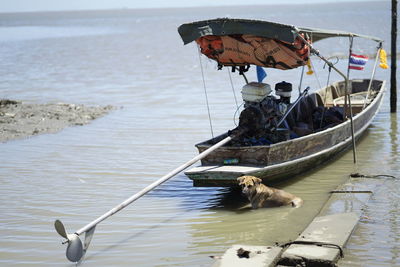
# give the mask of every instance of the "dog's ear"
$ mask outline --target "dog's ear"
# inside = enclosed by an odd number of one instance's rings
[[[239,183],[243,182],[244,178],[244,176],[240,177],[238,177],[237,180]]]
[[[262,183],[262,179],[256,177],[252,177],[254,178],[252,179],[255,185],[256,184],[261,184]]]

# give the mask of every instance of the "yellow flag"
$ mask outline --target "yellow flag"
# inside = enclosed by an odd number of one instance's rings
[[[307,62],[308,71],[306,73],[307,75],[311,75],[315,72],[312,70],[311,62],[309,58]]]
[[[380,58],[380,64],[379,66],[384,69],[387,69],[388,68],[387,61],[387,55],[385,50],[383,49],[381,49],[380,52],[379,56]]]

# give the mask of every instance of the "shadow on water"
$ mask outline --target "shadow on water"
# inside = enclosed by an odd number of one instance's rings
[[[243,195],[240,188],[238,187],[229,187],[225,188],[220,188],[217,193],[210,200],[208,209],[213,210],[223,210],[239,212],[243,212],[244,211],[240,209],[247,205],[249,204],[249,203],[248,199]]]
[[[118,248],[130,243],[130,241],[137,239],[147,234],[151,231],[161,228],[166,224],[175,221],[177,217],[182,217],[188,213],[190,212],[190,210],[186,210],[177,214],[175,214],[156,224],[154,224],[138,232],[131,234],[126,237],[121,239],[113,244],[102,249],[94,253],[90,254],[90,256],[86,257],[86,254],[83,259],[79,265],[83,264],[86,260],[90,260],[104,254],[118,249]],[[89,245],[89,249],[90,251],[90,247]]]
[[[192,182],[189,178],[182,174],[172,179],[149,194],[151,197],[162,198],[180,198],[180,205],[186,210],[225,210],[234,211],[248,204],[248,200],[243,196],[239,187],[193,187]]]
[[[150,233],[164,228],[169,224],[174,224],[178,221],[183,220],[185,221],[193,211],[204,213],[216,211],[216,210],[223,211],[233,212],[232,214],[245,212],[246,210],[237,211],[248,203],[247,199],[241,194],[240,188],[198,188],[192,187],[192,183],[187,177],[180,175],[169,181],[153,191],[149,195],[150,197],[161,198],[178,198],[183,211],[172,215],[162,220],[140,230],[140,231],[130,234],[108,246],[87,255],[90,256],[85,256],[81,264],[87,261],[93,260],[102,255],[112,253],[119,250],[128,244],[132,243],[135,240],[139,240]]]

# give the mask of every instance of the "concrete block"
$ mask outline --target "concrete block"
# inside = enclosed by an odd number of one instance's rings
[[[212,267],[269,267],[276,266],[282,252],[282,248],[278,247],[264,246],[235,245],[234,245],[226,251],[220,260],[217,261]]]
[[[355,178],[351,178],[347,183],[340,185],[332,192],[331,196],[327,202],[321,210],[319,215],[326,215],[338,213],[354,212],[360,217],[362,213],[362,209],[369,200],[376,186],[373,182],[366,183],[365,179]]]
[[[343,248],[358,222],[359,216],[354,213],[342,213],[340,214],[336,214],[316,217],[295,241],[300,243],[304,242],[309,244],[292,244],[283,252],[282,257],[278,264],[293,264],[305,262],[309,265],[322,266],[331,266],[339,260],[340,256],[340,249],[337,247],[329,245],[328,244],[336,245]]]

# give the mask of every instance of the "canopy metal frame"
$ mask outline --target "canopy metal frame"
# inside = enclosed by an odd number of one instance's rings
[[[219,19],[206,20],[183,24],[177,29],[184,43],[187,44],[195,40],[200,37],[210,35],[222,36],[225,35],[246,34],[269,38],[276,39],[289,43],[293,43],[297,37],[299,33],[307,34],[313,36],[313,42],[332,37],[358,37],[372,40],[379,43],[383,41],[376,37],[348,32],[344,31],[324,29],[305,27],[298,27],[291,25],[284,24],[266,21],[242,19],[222,18],[217,18]]]

